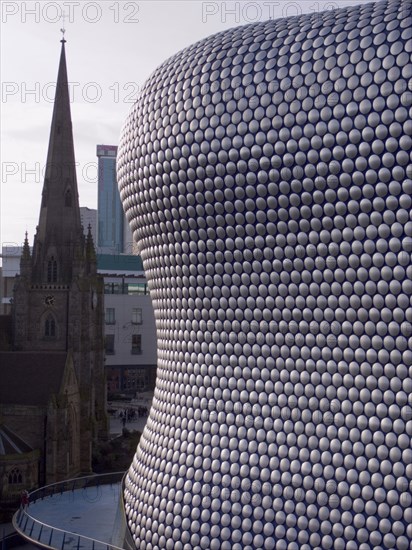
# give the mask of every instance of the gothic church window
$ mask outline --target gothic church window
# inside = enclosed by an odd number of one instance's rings
[[[48,262],[47,269],[47,282],[57,282],[57,262],[54,257],[53,255]]]
[[[46,319],[45,321],[44,334],[46,337],[50,337],[52,338],[56,336],[56,323],[52,315],[49,315]]]
[[[17,468],[13,468],[8,474],[8,481],[9,485],[21,484],[22,482],[22,475],[21,471]]]

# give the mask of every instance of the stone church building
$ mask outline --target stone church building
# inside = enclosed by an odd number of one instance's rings
[[[75,159],[65,52],[65,41],[63,37],[39,220],[31,254],[27,234],[25,239],[20,272],[15,284],[11,323],[4,319],[0,324],[0,329],[10,326],[11,330],[0,338],[3,350],[0,354],[0,426],[22,440],[33,451],[39,450],[38,484],[47,484],[91,471],[92,443],[108,436],[108,426],[106,412],[106,386],[104,373],[103,280],[97,273],[97,265],[94,245],[90,230],[85,238],[81,223],[75,165]],[[0,472],[0,479],[9,480],[8,472]],[[20,480],[24,486],[26,481],[17,475],[9,478]],[[10,462],[9,469],[16,467]]]

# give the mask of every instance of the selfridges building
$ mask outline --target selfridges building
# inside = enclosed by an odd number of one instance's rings
[[[124,207],[141,252],[155,312],[158,344],[157,382],[151,413],[126,479],[124,498],[129,527],[138,550],[360,549],[409,549],[412,538],[412,472],[411,261],[412,239],[411,204],[411,78],[411,2],[393,0],[237,27],[204,39],[169,59],[151,75],[124,125],[118,159],[119,188]]]

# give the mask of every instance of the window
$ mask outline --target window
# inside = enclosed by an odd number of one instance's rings
[[[54,338],[56,335],[56,324],[54,318],[50,315],[46,318],[45,323],[44,335],[47,337]]]
[[[106,283],[105,286],[105,294],[122,294],[122,285],[117,283]]]
[[[105,313],[105,324],[115,324],[115,308],[106,308]]]
[[[134,354],[141,354],[142,350],[142,338],[140,334],[133,334],[132,337],[132,346],[131,353]]]
[[[128,283],[123,281],[121,282],[106,282],[104,289],[105,294],[124,294],[144,296],[145,295],[149,295],[148,285],[144,283]]]
[[[132,311],[132,324],[142,324],[142,309],[140,308],[133,308]]]
[[[105,335],[105,350],[106,354],[114,354],[115,352],[115,335],[113,334],[108,334],[110,335]]]
[[[47,271],[47,282],[57,282],[57,262],[54,257],[53,255],[48,262]]]
[[[13,468],[8,474],[8,483],[12,485],[18,484],[22,484],[22,476],[21,471],[17,468]]]
[[[148,285],[144,283],[128,283],[127,288],[127,293],[130,295],[147,295],[149,294]]]
[[[124,372],[124,381],[122,389],[129,390],[145,391],[147,387],[148,383],[147,372],[143,369],[129,369]]]

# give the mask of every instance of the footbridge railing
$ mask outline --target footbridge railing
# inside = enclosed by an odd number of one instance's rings
[[[45,523],[36,518],[33,505],[36,501],[80,490],[86,490],[91,487],[114,485],[121,486],[124,472],[118,472],[107,474],[95,475],[67,480],[40,488],[30,493],[29,498],[30,504],[26,507],[21,507],[13,517],[13,525],[16,531],[24,538],[30,542],[42,547],[55,550],[125,550],[118,546],[83,535],[65,530]]]

